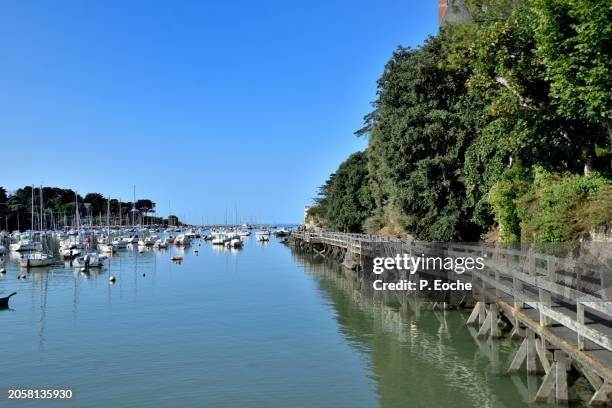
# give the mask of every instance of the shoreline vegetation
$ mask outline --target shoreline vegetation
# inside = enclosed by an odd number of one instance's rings
[[[575,242],[601,232],[607,238],[612,221],[612,121],[611,10],[606,2],[529,0],[519,2],[466,0],[448,7],[463,7],[464,20],[444,23],[439,32],[414,49],[399,47],[390,58],[378,83],[377,98],[356,135],[368,137],[368,148],[347,158],[320,188],[307,215],[306,226],[310,228],[400,236],[430,241],[534,242]]]
[[[99,224],[106,223],[108,201],[106,197],[99,193],[89,193],[83,196],[74,190],[54,187],[42,187],[42,193],[39,186],[26,186],[10,193],[4,188],[0,186],[0,230],[12,231],[17,230],[22,231],[35,229],[39,225],[52,229],[58,227],[76,226],[75,214],[77,204],[81,219],[88,219],[90,224]],[[110,198],[110,209],[109,218],[112,225],[130,225],[134,219],[141,225],[156,224],[163,224],[180,225],[178,218],[172,214],[167,218],[155,216],[156,203],[149,199],[140,199],[135,202],[125,202]],[[32,227],[32,188],[34,188],[35,205],[40,207],[40,194],[43,198],[43,218],[42,223],[36,218]],[[41,215],[35,212],[34,216],[38,219]]]

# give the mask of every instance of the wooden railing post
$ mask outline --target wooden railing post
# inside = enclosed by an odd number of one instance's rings
[[[577,301],[577,320],[581,327],[582,326],[583,326],[585,322],[584,315],[584,305],[579,301]],[[584,350],[584,339],[581,334],[580,330],[580,326],[577,332],[577,341],[579,350]]]
[[[545,326],[551,326],[551,319],[544,313],[543,308],[551,308],[551,293],[539,287],[538,291],[540,307],[541,308],[539,312],[540,318],[540,325]],[[546,272],[546,276],[544,279],[554,283],[556,282],[556,262],[554,256],[547,256],[546,261],[547,268]]]

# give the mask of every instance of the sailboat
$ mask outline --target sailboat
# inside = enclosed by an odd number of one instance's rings
[[[110,218],[110,196],[107,201],[107,237],[106,242],[98,244],[98,248],[100,252],[109,253],[113,253],[117,251],[117,246],[111,241]]]
[[[44,244],[43,235],[39,233],[40,241],[41,239],[40,246],[41,250],[21,257],[19,262],[21,267],[29,268],[32,267],[43,267],[51,265],[54,261],[54,257],[42,251],[44,250]],[[40,231],[43,232],[43,191],[41,185],[40,190],[40,212],[39,223]],[[32,186],[32,212],[31,225],[34,226],[34,197],[35,199],[34,190],[34,186]]]

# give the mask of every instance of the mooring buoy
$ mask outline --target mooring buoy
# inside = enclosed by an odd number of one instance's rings
[[[115,276],[111,275],[109,278],[109,282],[111,283],[115,283],[116,279]]]

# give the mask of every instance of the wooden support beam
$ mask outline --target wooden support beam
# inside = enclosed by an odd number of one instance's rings
[[[478,320],[479,318],[479,324],[483,324],[486,319],[487,309],[486,304],[483,300],[480,310],[479,308]]]
[[[596,406],[600,406],[604,405],[608,403],[608,396],[612,391],[612,383],[606,381],[595,393],[589,403],[589,405]]]
[[[484,302],[482,302],[478,301],[474,307],[466,323],[468,325],[476,323],[476,320],[479,319],[482,314],[481,309],[485,309]],[[486,308],[484,311],[486,314]]]
[[[556,371],[553,367],[545,376],[541,385],[536,394],[535,402],[546,402],[553,389],[555,385],[556,379]]]
[[[548,358],[546,355],[546,349],[545,349],[542,341],[537,341],[536,344],[536,352],[540,362],[545,372],[547,373],[550,371],[551,367],[549,360],[548,362]]]
[[[555,350],[554,355],[556,374],[556,379],[555,383],[556,390],[555,397],[557,404],[568,404],[568,387],[567,378],[568,362],[567,355],[563,351],[559,350]]]
[[[534,374],[537,372],[536,359],[536,347],[535,334],[532,330],[528,330],[526,339],[527,343],[527,374]]]
[[[526,334],[527,336],[523,341],[514,356],[507,372],[510,373],[515,373],[519,371],[524,362],[526,362],[527,374],[535,374],[537,370],[536,359],[537,355],[535,334],[531,329],[526,329]],[[547,366],[543,364],[545,370]],[[549,364],[548,367],[550,369]]]
[[[527,339],[524,339],[519,348],[515,354],[513,358],[509,368],[507,371],[509,373],[515,373],[519,371],[522,365],[525,360],[527,352]]]
[[[554,361],[550,369],[545,376],[541,385],[536,394],[535,402],[546,402],[554,390],[555,392],[555,399],[558,404],[568,404],[568,390],[567,377],[568,361],[567,354],[560,350],[555,350],[554,355]]]
[[[492,314],[490,310],[487,314],[485,319],[483,323],[478,332],[477,337],[482,338],[487,337],[491,332],[491,328],[493,324],[493,312]],[[497,324],[497,316],[495,316],[495,324]]]
[[[604,382],[598,375],[594,373],[589,369],[581,365],[574,361],[572,363],[578,371],[582,373],[591,385],[596,392],[602,386]]]
[[[514,339],[518,339],[526,337],[525,329],[521,328],[520,321],[518,318],[514,317],[514,323],[512,331],[510,335],[510,337]]]
[[[498,322],[499,308],[499,307],[496,303],[492,303],[490,306],[490,310],[489,312],[491,316],[491,321],[490,336],[493,338],[497,338],[501,337],[501,333]]]

